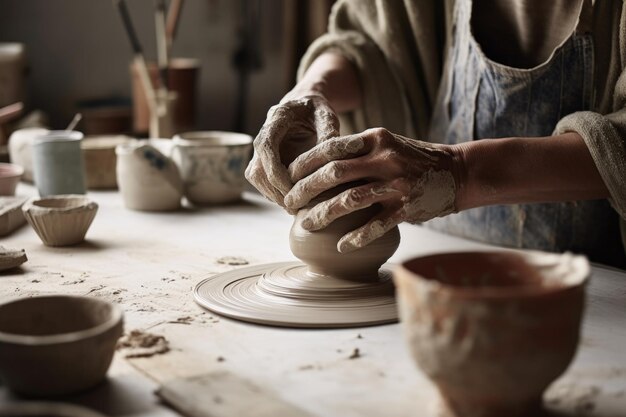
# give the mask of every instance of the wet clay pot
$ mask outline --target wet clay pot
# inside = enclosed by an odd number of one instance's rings
[[[71,296],[45,296],[41,297],[25,298],[0,305],[0,374],[5,384],[15,392],[32,397],[50,397],[69,394],[90,388],[103,380],[112,360],[116,344],[123,331],[123,315],[120,308],[108,302],[96,298]]]
[[[485,252],[481,253],[449,253],[418,258],[402,263],[394,272],[400,315],[412,355],[421,369],[438,387],[442,401],[441,415],[460,417],[500,417],[535,416],[541,406],[542,394],[549,384],[563,373],[571,361],[577,348],[585,295],[585,285],[591,270],[586,258],[569,254],[560,255],[531,252]]]
[[[301,210],[296,214],[289,238],[292,253],[308,266],[308,274],[315,276],[329,276],[354,281],[373,281],[378,280],[378,271],[381,265],[391,257],[398,247],[400,240],[399,230],[396,226],[380,238],[374,241],[365,247],[349,253],[340,253],[337,249],[337,243],[345,234],[365,224],[381,209],[376,205],[352,213],[337,219],[324,229],[312,232],[307,231],[301,227],[301,223],[308,212],[314,205],[338,193],[341,190],[334,190],[314,200],[312,204]]]

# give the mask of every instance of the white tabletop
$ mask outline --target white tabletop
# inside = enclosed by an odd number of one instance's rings
[[[305,330],[272,328],[242,323],[206,313],[193,302],[192,293],[193,286],[205,277],[234,268],[216,262],[222,256],[244,257],[250,264],[292,260],[287,237],[292,218],[254,193],[246,193],[244,202],[238,205],[165,213],[148,213],[125,210],[118,192],[92,192],[88,195],[101,206],[85,243],[75,247],[46,248],[28,225],[2,241],[2,245],[25,249],[29,259],[20,272],[0,275],[0,302],[20,297],[44,294],[87,294],[119,303],[125,311],[126,330],[141,329],[166,336],[172,349],[169,353],[148,358],[126,359],[116,354],[108,382],[94,390],[69,400],[90,406],[112,416],[167,416],[176,414],[159,404],[152,392],[159,382],[225,369],[270,389],[283,399],[317,416],[430,416],[433,406],[434,390],[409,357],[399,325],[337,330]],[[552,386],[546,395],[550,407],[567,415],[626,416],[626,273],[595,266],[590,286],[582,340],[577,357],[567,373]],[[486,249],[491,247],[448,236],[417,226],[401,225],[402,243],[391,261],[397,262],[419,255],[447,251]],[[0,387],[0,402],[23,401]],[[33,195],[33,188],[21,184],[17,194]],[[363,355],[357,359],[348,359],[356,347]],[[189,324],[171,323],[186,317]]]

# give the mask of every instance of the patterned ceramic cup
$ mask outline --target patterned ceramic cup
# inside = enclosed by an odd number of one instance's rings
[[[179,167],[183,178],[185,195],[190,202],[199,205],[230,203],[240,199],[246,182],[244,172],[251,158],[253,137],[239,133],[216,131],[201,131],[184,133],[174,136],[174,148],[172,157]]]

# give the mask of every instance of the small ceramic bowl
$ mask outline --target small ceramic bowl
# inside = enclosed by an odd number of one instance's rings
[[[127,136],[91,136],[84,139],[81,144],[85,165],[86,184],[88,189],[117,189],[116,170],[117,157],[115,151],[116,146],[128,143],[134,139]]]
[[[18,184],[25,170],[20,166],[15,164],[5,163],[0,163],[0,195],[7,196],[11,196],[15,195],[15,191]]]
[[[568,254],[559,255],[533,252],[504,252],[453,253],[428,256],[409,260],[398,267],[394,273],[400,315],[411,352],[419,367],[438,386],[442,402],[442,414],[459,417],[514,417],[532,415],[541,408],[542,394],[549,384],[565,371],[577,350],[587,280],[591,269],[585,257]]]
[[[84,241],[85,235],[95,217],[98,207],[97,203],[82,195],[61,195],[42,198],[34,198],[25,203],[22,209],[25,217],[46,246],[67,246],[77,244]]]
[[[251,158],[253,137],[240,133],[217,131],[200,131],[183,133],[173,137],[174,148],[172,156],[180,169],[184,185],[185,195],[189,201],[197,205],[221,204],[234,202],[240,200],[246,183],[244,172]]]
[[[35,397],[50,397],[69,394],[90,388],[103,380],[112,360],[118,338],[123,334],[123,314],[121,308],[103,300],[89,297],[67,296],[44,296],[20,299],[0,305],[0,374],[8,387],[17,393]]]

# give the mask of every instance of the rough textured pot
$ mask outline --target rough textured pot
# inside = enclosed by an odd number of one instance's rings
[[[0,195],[7,196],[11,196],[15,195],[15,191],[20,179],[24,172],[24,169],[20,166],[15,164],[5,163],[0,163]]]
[[[420,368],[437,386],[441,395],[443,415],[459,417],[500,417],[535,416],[541,406],[542,394],[549,384],[565,371],[576,352],[584,303],[585,287],[591,269],[586,258],[569,254],[560,255],[539,253],[487,252],[483,253],[454,253],[429,256],[410,260],[397,267],[394,274],[398,297],[400,315],[411,352]]]
[[[301,223],[311,207],[347,188],[342,187],[330,191],[313,200],[311,205],[302,209],[296,214],[289,236],[290,247],[293,254],[308,266],[308,274],[314,276],[326,275],[348,280],[365,281],[377,280],[379,267],[388,260],[396,250],[400,241],[400,235],[397,226],[392,229],[383,236],[363,248],[342,255],[337,249],[337,243],[345,234],[363,225],[373,217],[381,208],[377,205],[368,207],[337,219],[325,228],[318,231],[310,232],[302,228]]]
[[[123,331],[123,314],[120,308],[106,301],[97,298],[70,296],[45,296],[41,297],[25,298],[0,305],[0,374],[7,386],[16,392],[29,396],[46,397],[65,395],[91,388],[103,380],[111,362],[117,341]]]
[[[156,140],[152,139],[147,141],[135,141],[131,143],[117,146],[116,150],[117,158],[117,181],[126,207],[133,210],[164,211],[177,210],[180,206],[183,186],[177,165],[170,159],[172,140]]]
[[[83,241],[88,230],[97,212],[98,205],[86,197],[79,195],[62,195],[45,198],[34,198],[25,203],[22,209],[25,217],[46,246],[67,246],[77,244]]]
[[[116,167],[117,157],[115,151],[116,146],[128,143],[133,139],[126,136],[94,136],[92,137],[86,137],[81,144],[85,166],[86,184],[88,189],[117,189]]]
[[[216,131],[201,131],[184,133],[174,136],[174,146],[173,157],[180,169],[184,184],[185,196],[193,203],[198,205],[227,203],[236,201],[240,199],[246,183],[244,172],[250,160],[253,140],[251,136],[239,133]]]
[[[33,148],[33,166],[35,183],[41,196],[68,194],[84,194],[86,190],[85,186],[83,157],[80,145],[83,135],[80,131],[51,131],[34,139]]]
[[[12,133],[9,138],[8,149],[11,162],[20,166],[24,169],[22,181],[33,182],[33,162],[32,149],[35,138],[47,134],[49,130],[41,128],[27,128],[25,129],[20,129]]]
[[[10,270],[16,268],[21,265],[28,260],[24,249],[14,249],[0,246],[0,271]]]

